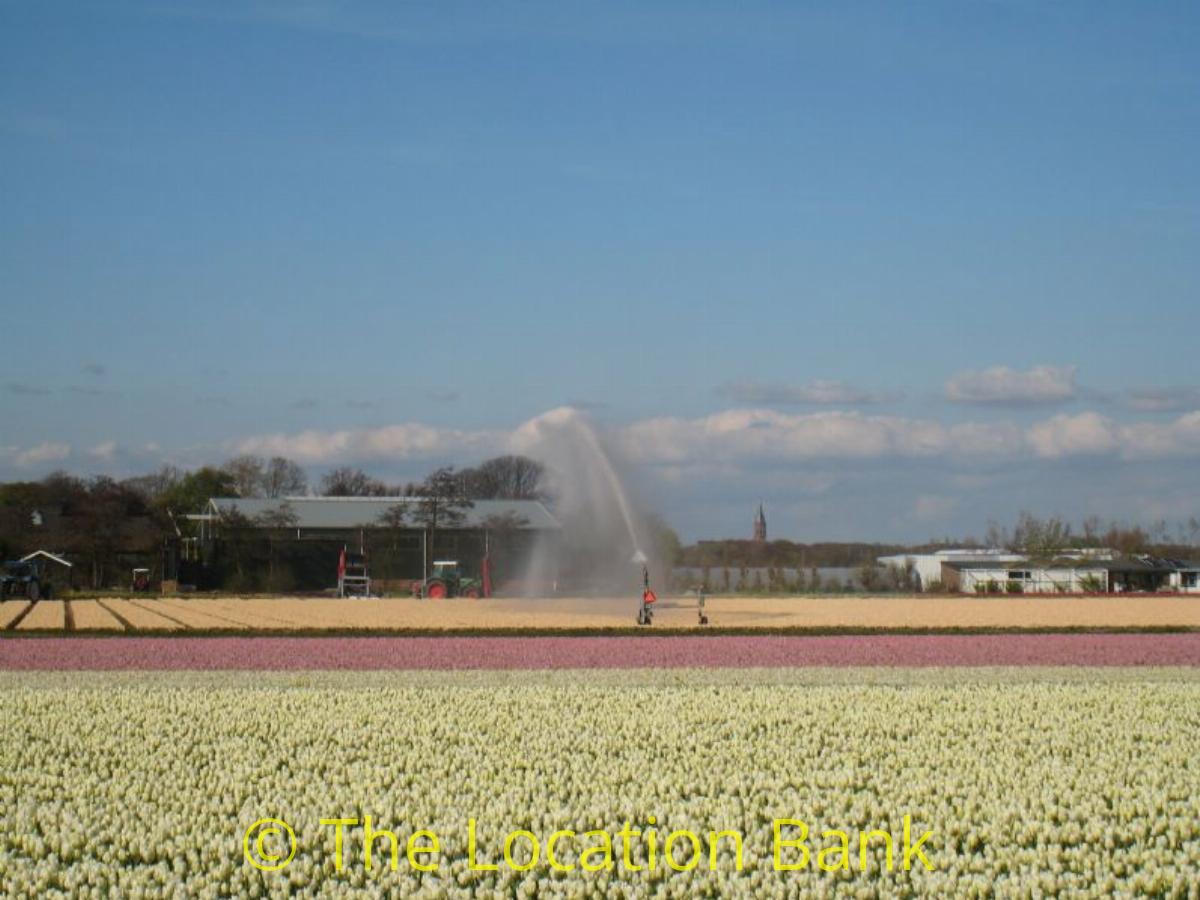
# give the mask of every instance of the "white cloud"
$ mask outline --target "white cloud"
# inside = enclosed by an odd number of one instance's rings
[[[1073,399],[1077,396],[1076,366],[1061,366],[1039,365],[1025,371],[1016,370],[1003,366],[992,367],[981,371],[967,371],[956,374],[946,382],[944,389],[945,397],[954,402],[1001,406],[1026,406],[1059,403]]]
[[[902,399],[903,395],[900,391],[875,391],[863,389],[836,380],[818,379],[801,385],[769,384],[750,381],[736,382],[724,385],[717,389],[718,394],[736,403],[773,406],[802,405],[871,405],[892,402]]]
[[[62,461],[71,455],[71,448],[68,444],[48,441],[26,449],[14,448],[6,448],[7,453],[15,464],[20,467],[30,467],[51,462]]]
[[[1162,423],[1153,422],[1128,424],[1120,427],[1122,457],[1133,459],[1200,456],[1200,412],[1192,412],[1181,416],[1170,422]]]
[[[345,430],[329,432],[310,430],[294,434],[273,434],[248,438],[235,445],[236,452],[269,456],[280,455],[308,464],[429,459],[441,456],[459,456],[462,452],[503,445],[504,439],[493,432],[446,429],[415,423],[409,423],[370,429]]]
[[[1133,409],[1144,412],[1178,412],[1200,410],[1200,387],[1196,386],[1177,385],[1168,387],[1149,387],[1128,389],[1125,396],[1126,405]]]
[[[987,462],[1028,458],[1051,459],[1104,455],[1130,460],[1169,457],[1200,456],[1200,412],[1187,414],[1167,423],[1146,422],[1123,424],[1094,412],[1054,416],[1024,429],[1010,422],[968,422],[948,426],[932,420],[887,416],[871,416],[845,411],[797,415],[768,410],[737,410],[691,419],[665,417],[643,420],[618,429],[615,437],[625,456],[633,462],[662,466],[801,462],[814,459],[913,459],[942,457],[958,462]]]
[[[1172,421],[1123,424],[1095,412],[1056,415],[1025,428],[1011,422],[971,422],[950,424],[928,419],[865,414],[857,411],[827,411],[799,414],[767,409],[735,408],[700,417],[654,417],[608,428],[605,439],[627,463],[650,466],[679,480],[767,464],[783,465],[818,460],[944,459],[962,464],[1107,455],[1122,459],[1200,456],[1200,412],[1187,414]],[[461,430],[411,423],[368,429],[271,434],[251,437],[229,446],[233,452],[285,456],[306,464],[330,464],[474,459],[484,455],[515,451],[534,445],[540,428],[570,410],[556,410],[509,430]]]
[[[111,461],[114,457],[117,447],[116,442],[112,440],[107,440],[91,448],[88,452],[90,456],[106,461]]]
[[[1034,455],[1044,458],[1056,458],[1068,456],[1107,454],[1115,452],[1120,448],[1120,428],[1113,421],[1094,412],[1086,412],[1076,415],[1058,415],[1029,427],[1027,438]]]
[[[681,463],[691,461],[769,460],[781,461],[823,458],[875,458],[887,456],[936,456],[946,451],[950,432],[937,422],[838,411],[799,415],[759,409],[733,409],[696,419],[665,417],[640,421],[619,429],[618,440],[626,456],[637,463]]]
[[[1059,415],[1031,426],[1027,434],[1029,445],[1035,455],[1042,458],[1059,458],[1080,456],[1113,455],[1130,460],[1193,456],[1200,455],[1200,412],[1189,413],[1167,423],[1149,422],[1122,424],[1093,412],[1085,412],[1077,415]]]

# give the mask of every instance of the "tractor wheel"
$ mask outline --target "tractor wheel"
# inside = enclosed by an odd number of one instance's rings
[[[448,596],[448,592],[446,584],[440,580],[430,580],[425,584],[424,595],[430,599],[444,599]]]
[[[35,602],[40,599],[40,587],[37,581],[30,581],[27,587],[27,595],[28,599]]]
[[[467,588],[462,592],[462,596],[466,598],[475,600],[479,599],[481,595],[478,587],[472,587]]]

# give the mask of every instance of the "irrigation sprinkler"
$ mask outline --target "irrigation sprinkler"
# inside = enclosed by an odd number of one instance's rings
[[[633,563],[642,563],[643,589],[637,620],[639,625],[647,626],[652,625],[653,611],[652,605],[657,601],[656,595],[650,586],[650,581],[646,557],[639,551],[634,554]]]

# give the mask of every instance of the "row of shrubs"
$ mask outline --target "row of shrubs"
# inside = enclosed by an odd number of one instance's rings
[[[976,593],[981,595],[998,594],[1020,594],[1025,592],[1025,586],[1023,582],[1016,580],[1010,580],[1003,582],[996,579],[990,579],[986,581],[976,582],[974,586]],[[1084,593],[1100,593],[1104,591],[1104,586],[1102,581],[1098,576],[1088,575],[1079,579],[1078,591]],[[1056,592],[1062,594],[1071,593],[1071,585],[1065,582],[1052,582]]]

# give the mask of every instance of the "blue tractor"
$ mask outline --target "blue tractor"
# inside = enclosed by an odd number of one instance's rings
[[[44,580],[41,565],[38,560],[12,560],[4,563],[3,572],[0,576],[0,600],[16,597],[24,597],[32,601],[51,598],[52,586]]]

